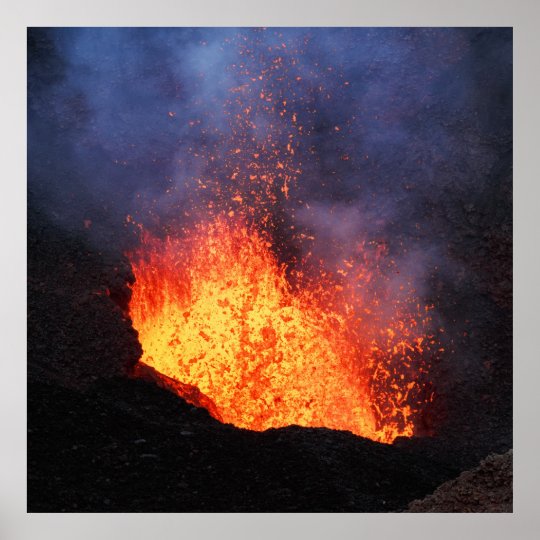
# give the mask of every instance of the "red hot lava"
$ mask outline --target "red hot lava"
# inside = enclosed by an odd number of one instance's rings
[[[207,148],[197,151],[208,162],[209,177],[195,179],[195,209],[201,217],[191,225],[158,237],[142,229],[140,247],[130,255],[136,279],[129,310],[144,351],[142,362],[180,383],[196,387],[215,403],[214,416],[240,427],[258,430],[293,425],[339,429],[384,442],[391,442],[398,436],[413,436],[419,418],[433,397],[428,385],[430,364],[440,348],[431,331],[430,306],[423,305],[407,281],[397,295],[390,285],[392,272],[398,271],[385,250],[373,243],[358,241],[353,251],[331,269],[325,260],[314,262],[311,248],[318,239],[291,224],[291,241],[303,246],[303,256],[293,261],[279,261],[275,241],[279,218],[302,178],[302,162],[296,157],[301,138],[310,131],[299,123],[298,101],[288,99],[302,80],[295,73],[295,51],[282,55],[284,46],[269,49],[267,62],[254,61],[248,44],[239,43],[243,63],[233,67],[242,83],[230,89],[230,97],[224,104],[231,130],[224,160]]]

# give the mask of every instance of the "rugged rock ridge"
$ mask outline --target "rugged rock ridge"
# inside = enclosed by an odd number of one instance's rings
[[[407,512],[513,512],[512,488],[513,484],[513,451],[511,450],[502,455],[490,455],[475,469],[461,473],[456,479],[447,482],[442,485],[432,494],[422,500],[413,501],[408,508]]]

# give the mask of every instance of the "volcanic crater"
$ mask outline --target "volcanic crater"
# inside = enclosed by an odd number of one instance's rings
[[[494,453],[507,453],[512,447],[512,181],[511,32],[501,29],[161,29],[30,29],[28,36],[29,143],[28,176],[28,510],[32,512],[395,512],[448,505],[455,487],[479,477],[488,491],[492,479],[505,504],[474,504],[474,512],[511,507],[511,456],[492,458],[424,504],[416,502]]]

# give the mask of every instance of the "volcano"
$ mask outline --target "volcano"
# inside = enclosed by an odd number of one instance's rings
[[[29,30],[28,316],[29,504],[30,511],[401,511],[493,453],[506,453],[512,448],[512,379],[511,32],[504,29],[33,29]],[[509,509],[508,485],[503,485],[504,503],[495,507]]]

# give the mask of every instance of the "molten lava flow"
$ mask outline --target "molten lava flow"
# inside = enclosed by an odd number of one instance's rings
[[[387,365],[393,350],[384,351],[373,341],[374,332],[386,336],[398,333],[400,328],[376,329],[347,314],[351,307],[334,308],[342,288],[327,278],[319,281],[316,289],[312,286],[292,288],[286,279],[284,266],[279,266],[265,237],[240,223],[218,217],[212,224],[198,225],[188,238],[156,239],[145,232],[138,252],[131,255],[136,280],[130,307],[133,322],[144,350],[143,362],[175,380],[196,387],[213,401],[223,421],[245,428],[260,430],[293,424],[347,430],[377,440],[389,442],[399,435],[412,435],[413,426],[407,394],[417,384]],[[404,341],[401,337],[392,348],[401,348],[401,358],[417,350],[421,340]]]
[[[423,411],[432,397],[428,379],[431,360],[437,355],[437,340],[430,334],[430,310],[417,299],[415,292],[388,255],[386,245],[360,236],[347,222],[337,224],[337,236],[323,234],[332,229],[329,214],[344,214],[354,186],[344,189],[343,177],[358,178],[359,170],[347,134],[352,119],[344,119],[340,126],[319,117],[317,109],[321,99],[346,100],[350,87],[342,72],[308,61],[309,36],[282,41],[281,31],[251,30],[223,43],[223,48],[236,48],[235,59],[227,69],[218,92],[210,92],[218,101],[208,101],[203,118],[184,117],[192,143],[180,153],[178,177],[167,190],[169,214],[164,216],[162,201],[153,201],[143,221],[162,234],[154,237],[143,229],[139,250],[129,255],[136,279],[129,311],[145,352],[142,360],[165,378],[160,382],[196,404],[207,407],[215,417],[242,427],[258,430],[294,424],[342,429],[385,442],[417,433]],[[318,189],[327,194],[333,185],[336,191],[322,210],[318,205]],[[341,155],[339,167],[325,166],[327,153]],[[329,173],[310,180],[304,168],[308,162],[311,168]],[[202,72],[196,84],[203,88],[210,82]],[[320,145],[323,133],[330,146]],[[329,86],[338,93],[330,96]]]

